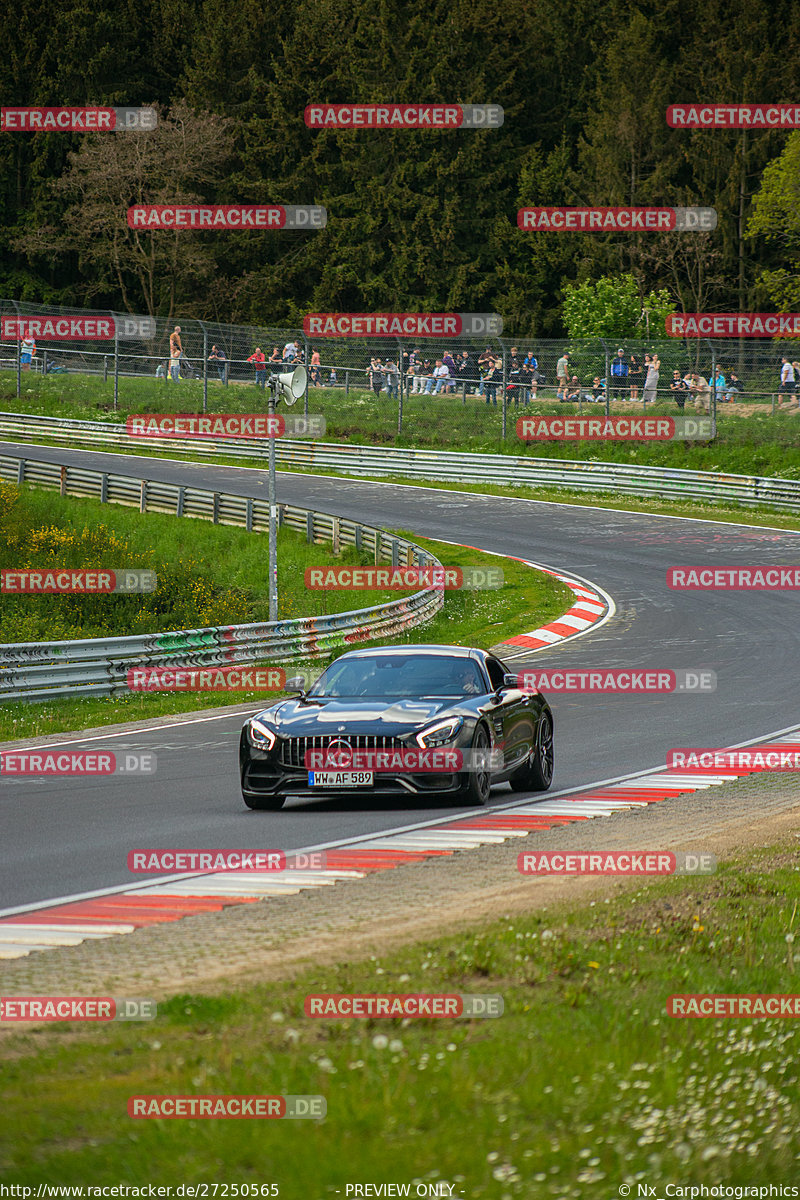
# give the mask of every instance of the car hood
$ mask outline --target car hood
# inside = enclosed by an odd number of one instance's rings
[[[367,734],[383,736],[403,736],[428,724],[440,714],[459,706],[456,698],[437,700],[402,699],[391,702],[362,698],[349,700],[323,700],[306,703],[292,698],[258,714],[282,736],[287,737],[357,734]]]

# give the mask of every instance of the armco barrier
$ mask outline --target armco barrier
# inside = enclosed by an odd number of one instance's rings
[[[489,483],[666,498],[674,500],[701,500],[709,504],[732,503],[750,507],[761,505],[788,512],[800,511],[800,480],[601,462],[371,446],[279,439],[276,443],[277,461],[286,468],[336,471],[353,475],[426,479],[465,483]],[[143,439],[130,437],[122,425],[0,413],[0,436],[10,439],[43,438],[62,444],[135,449],[145,454],[167,449],[169,453],[247,458],[263,461],[269,450],[263,441],[244,439],[157,439],[143,448]]]
[[[59,696],[110,696],[127,693],[127,671],[134,666],[212,666],[310,658],[367,639],[394,635],[430,620],[443,606],[443,589],[430,587],[406,597],[370,608],[317,617],[102,639],[0,645],[0,699],[42,700]],[[0,455],[0,479],[60,490],[60,495],[85,496],[138,508],[141,512],[159,512],[245,527],[249,531],[268,530],[269,507],[266,501],[32,460]],[[405,539],[347,519],[283,504],[279,506],[279,522],[304,533],[311,543],[331,542],[335,551],[351,545],[372,554],[375,561],[407,566],[441,565],[435,557]]]

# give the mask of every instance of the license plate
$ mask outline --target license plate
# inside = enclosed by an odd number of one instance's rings
[[[333,788],[348,787],[364,787],[373,785],[373,771],[308,771],[308,783],[310,787],[326,787]]]

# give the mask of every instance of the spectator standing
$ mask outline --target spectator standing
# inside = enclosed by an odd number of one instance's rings
[[[512,350],[512,355],[509,366],[507,390],[509,401],[513,399],[516,406],[518,406],[519,400],[519,395],[521,364],[517,355]]]
[[[337,372],[335,367],[331,367],[329,374],[328,386],[333,387],[338,385],[338,379]]]
[[[526,358],[521,364],[519,372],[519,397],[524,405],[528,405],[530,397],[530,392],[532,377],[532,371]]]
[[[569,371],[569,354],[566,350],[558,360],[556,368],[557,383],[560,390],[560,398],[563,398],[570,382],[568,373]]]
[[[781,368],[779,392],[785,395],[790,395],[787,404],[779,403],[779,409],[787,408],[791,408],[793,402],[797,402],[797,394],[794,365],[786,355],[781,358]]]
[[[390,399],[392,398],[397,399],[399,394],[399,388],[400,372],[395,360],[388,360],[386,365],[385,374],[386,385]]]
[[[219,377],[222,383],[226,385],[227,379],[227,362],[225,353],[217,348],[216,345],[212,345],[211,352],[208,357],[209,362],[214,362],[217,367]]]
[[[657,393],[660,370],[660,361],[657,353],[649,356],[649,360],[643,395],[643,401],[645,405],[647,402],[655,403],[657,399]]]
[[[253,363],[255,374],[255,384],[265,389],[267,374],[267,364],[265,356],[261,348],[256,346],[254,353],[245,360]]]
[[[20,362],[22,371],[29,371],[32,360],[36,352],[36,343],[34,337],[28,336],[22,341],[20,349]]]
[[[448,370],[449,379],[445,389],[448,394],[452,391],[455,386],[457,378],[457,366],[455,360],[447,349],[442,356],[442,361]]]
[[[629,361],[629,371],[630,399],[634,401],[638,400],[639,388],[643,376],[643,372],[642,368],[634,354],[631,354]]]
[[[180,361],[183,353],[180,335],[181,331],[181,326],[175,326],[173,333],[170,336],[170,374],[173,381],[178,381],[180,372]]]
[[[626,389],[626,385],[629,373],[629,367],[624,358],[624,350],[619,348],[616,355],[612,361],[610,367],[611,385],[610,389],[611,399],[620,399],[624,398],[622,395]]]
[[[314,351],[311,356],[310,365],[310,376],[314,386],[319,387],[322,383],[321,361],[319,351]]]
[[[496,394],[498,383],[502,382],[502,365],[501,360],[492,358],[489,363],[485,374],[482,381],[485,393],[485,404],[488,406],[491,402],[496,408],[497,404]]]
[[[271,363],[280,364],[282,363],[282,356],[278,346],[274,346],[273,350],[270,356],[268,361]]]
[[[369,385],[376,397],[379,397],[384,385],[384,370],[382,362],[380,358],[373,357],[368,370],[368,375]]]
[[[296,344],[292,339],[285,344],[283,350],[282,361],[285,366],[295,362],[297,358],[297,348]]]

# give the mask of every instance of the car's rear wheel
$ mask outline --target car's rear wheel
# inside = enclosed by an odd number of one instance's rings
[[[513,791],[546,791],[551,786],[554,770],[554,745],[552,716],[548,710],[542,713],[538,724],[534,743],[528,760],[525,765],[508,780]]]
[[[471,749],[472,767],[468,776],[468,781],[464,791],[464,799],[467,804],[485,805],[489,799],[491,787],[490,754],[491,745],[489,735],[484,725],[479,725],[475,732]]]
[[[261,796],[257,797],[243,793],[243,799],[246,806],[250,809],[276,811],[282,809],[286,801],[286,797],[282,795]]]

